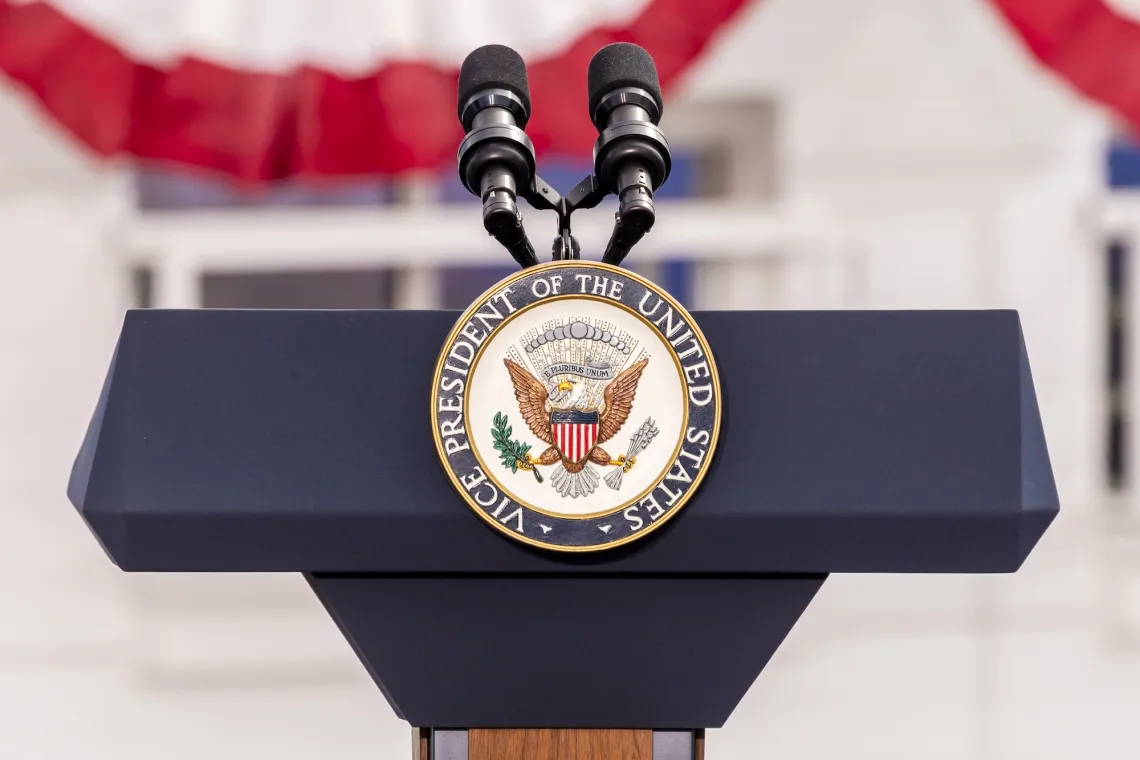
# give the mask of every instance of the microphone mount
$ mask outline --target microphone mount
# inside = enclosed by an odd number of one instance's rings
[[[518,196],[524,198],[535,210],[551,210],[556,212],[558,220],[558,233],[552,244],[552,261],[581,260],[580,244],[571,232],[571,215],[575,210],[595,208],[610,194],[594,173],[582,179],[566,196],[562,196],[536,173],[528,187],[519,188]],[[655,217],[653,203],[645,204],[637,198],[633,198],[631,203],[622,202],[615,216],[615,225],[602,259],[606,263],[619,264],[630,250],[652,227]],[[521,216],[518,227],[521,231]],[[523,264],[524,268],[534,264]]]
[[[508,92],[495,92],[499,102],[476,113],[472,120],[473,129],[461,143],[459,151],[460,175],[466,186],[483,199],[483,219],[485,230],[505,247],[524,269],[539,263],[533,246],[524,228],[522,216],[515,201],[516,197],[525,199],[535,210],[554,210],[558,218],[558,233],[552,244],[552,261],[581,259],[580,245],[571,232],[571,215],[575,210],[595,207],[610,193],[594,173],[584,178],[564,197],[534,172],[534,149],[523,131],[503,118],[501,103],[513,105],[514,98]],[[621,258],[648,228],[634,238],[627,234],[618,235],[632,226],[623,227],[620,209],[608,250],[607,257],[616,240],[625,245]],[[515,176],[532,176],[528,184],[516,187]]]
[[[594,148],[594,172],[581,180],[565,197],[534,173],[528,186],[519,188],[517,194],[537,210],[554,210],[558,216],[558,233],[552,245],[552,261],[581,259],[580,246],[571,233],[571,215],[576,209],[596,207],[607,195],[614,194],[619,198],[614,227],[602,257],[604,263],[620,265],[633,246],[646,235],[655,223],[654,191],[668,178],[671,168],[670,150],[664,134],[653,120],[660,118],[660,108],[649,92],[639,88],[627,87],[615,91],[600,100],[594,116],[608,125],[600,133]],[[516,255],[516,259],[525,267],[538,262],[532,257],[529,264]],[[522,223],[519,215],[518,230]]]
[[[566,196],[562,196],[551,186],[536,174],[530,186],[519,194],[533,207],[538,210],[554,210],[558,217],[558,234],[552,243],[552,261],[577,260],[581,258],[580,245],[571,232],[571,213],[580,208],[594,208],[609,194],[592,174],[580,181]]]

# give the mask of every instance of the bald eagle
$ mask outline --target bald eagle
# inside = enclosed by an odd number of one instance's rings
[[[600,478],[591,463],[604,466],[615,465],[628,469],[632,462],[621,456],[615,460],[600,446],[619,432],[630,413],[640,378],[649,358],[643,358],[620,373],[606,385],[601,404],[589,409],[582,408],[586,392],[585,384],[577,380],[563,381],[550,392],[542,382],[517,363],[503,359],[514,386],[514,393],[523,417],[531,431],[549,446],[537,459],[527,455],[527,464],[534,466],[558,465],[551,483],[563,497],[587,496],[596,490]],[[568,439],[561,431],[566,429],[582,431]]]

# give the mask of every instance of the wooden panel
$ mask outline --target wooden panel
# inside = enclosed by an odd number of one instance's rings
[[[652,760],[652,732],[647,730],[558,729],[472,729],[469,735],[469,760]]]
[[[695,756],[694,760],[704,760],[705,730],[703,729],[698,729],[695,733]]]
[[[430,760],[429,741],[430,732],[428,729],[412,728],[413,760]]]

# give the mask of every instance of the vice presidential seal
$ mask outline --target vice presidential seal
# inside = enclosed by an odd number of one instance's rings
[[[497,529],[525,543],[561,551],[592,551],[629,543],[667,522],[692,496],[709,467],[718,437],[721,399],[717,371],[710,348],[690,315],[664,291],[631,272],[604,264],[573,260],[532,267],[505,279],[479,298],[461,317],[447,338],[436,368],[431,402],[436,445],[451,482],[477,515]]]

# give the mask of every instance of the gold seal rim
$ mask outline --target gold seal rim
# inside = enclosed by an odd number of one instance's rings
[[[445,339],[434,371],[430,396],[430,422],[440,465],[456,493],[479,518],[514,541],[549,551],[564,553],[583,553],[604,551],[634,542],[654,532],[682,510],[701,485],[712,464],[719,441],[723,407],[719,370],[714,354],[703,332],[691,313],[666,291],[646,278],[628,269],[600,262],[583,260],[570,260],[545,263],[518,271],[499,281],[479,295],[460,315]],[[708,361],[716,402],[710,441],[706,451],[706,462],[678,503],[657,520],[619,540],[587,546],[568,546],[544,542],[519,533],[496,520],[471,498],[450,466],[437,422],[437,410],[439,387],[447,356],[447,349],[455,340],[463,327],[483,303],[496,293],[516,282],[540,272],[563,268],[590,268],[627,277],[645,287],[686,318]],[[518,312],[526,311],[536,304],[571,299],[599,300],[629,311],[656,330],[652,323],[623,303],[586,294],[566,294],[544,298],[522,307]],[[536,512],[561,519],[586,519],[617,513],[630,505],[589,514],[572,516],[550,512],[516,500],[519,505]],[[468,396],[465,392],[463,404],[464,427],[468,440],[472,438],[467,410]],[[689,417],[689,409],[686,403],[682,433],[678,448],[683,445]],[[681,371],[682,387],[686,386],[682,365],[675,351],[669,351],[675,363]],[[468,371],[470,377],[485,347],[481,345]],[[507,490],[489,473],[484,473],[503,491]],[[484,463],[473,445],[471,450],[482,467]],[[659,486],[661,477],[653,480],[650,493]],[[664,343],[670,345],[665,336],[657,331]]]

